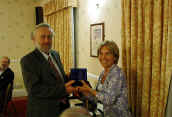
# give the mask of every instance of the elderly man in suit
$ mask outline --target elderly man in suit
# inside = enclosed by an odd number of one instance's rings
[[[71,86],[74,81],[68,81],[68,78],[64,71],[63,66],[61,62],[59,54],[55,51],[51,49],[52,45],[53,33],[54,33],[51,27],[47,24],[39,24],[32,33],[32,37],[31,37],[36,48],[31,52],[24,56],[21,60],[22,76],[23,74],[24,83],[28,93],[27,115],[27,117],[57,117],[63,110],[61,107],[61,102],[66,103],[68,103],[63,99],[69,94],[74,92],[75,90],[76,89]]]
[[[9,83],[13,84],[14,77],[14,73],[9,67],[10,63],[10,59],[6,56],[2,56],[4,57],[0,57],[0,113],[2,113],[3,109],[3,104],[6,90],[8,86],[8,84],[11,84]]]

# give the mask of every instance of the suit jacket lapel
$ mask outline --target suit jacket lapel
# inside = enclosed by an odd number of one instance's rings
[[[52,51],[50,51],[50,52],[52,56],[56,62],[59,68],[61,73],[64,80],[67,81],[66,76],[65,78],[65,73],[62,65],[60,61],[60,58],[57,57],[56,53],[55,53]]]
[[[56,62],[56,63],[58,66],[61,72],[62,72],[61,64],[60,63],[58,59],[54,54],[52,51],[51,54],[53,58]]]
[[[8,67],[0,76],[1,77],[2,76],[3,77],[6,73],[7,71],[8,73],[9,69]]]
[[[57,79],[56,76],[56,72],[53,70],[48,62],[42,54],[38,49],[35,49],[34,54],[35,52],[35,56],[37,56],[37,57],[44,68],[45,70],[46,68],[47,73],[52,73],[55,79]]]

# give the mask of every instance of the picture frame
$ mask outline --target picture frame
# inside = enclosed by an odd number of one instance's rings
[[[90,27],[90,56],[93,57],[98,57],[97,50],[100,44],[100,43],[104,41],[104,23],[97,23],[95,24],[91,24]]]

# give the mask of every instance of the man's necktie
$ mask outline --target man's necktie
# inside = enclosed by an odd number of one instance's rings
[[[56,74],[56,78],[59,79],[60,77],[59,72],[52,61],[51,57],[49,55],[48,59],[48,63],[49,62],[52,68],[55,72]]]
[[[57,80],[61,79],[62,81],[64,80],[60,77],[59,72],[52,61],[51,57],[49,55],[48,59],[48,63],[49,62],[53,70],[55,71]],[[68,102],[67,98],[64,97],[59,101],[63,104],[60,106],[65,106],[65,103],[67,106]]]

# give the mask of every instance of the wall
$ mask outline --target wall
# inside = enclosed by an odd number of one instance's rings
[[[23,83],[20,66],[19,62],[21,57],[33,49],[33,45],[29,38],[30,38],[30,33],[35,25],[35,14],[34,7],[37,0],[0,0],[0,20],[1,24],[0,31],[0,56],[6,55],[10,57],[12,60],[10,67],[12,68],[15,73],[15,88],[23,88]],[[117,43],[121,51],[121,36],[120,32],[121,28],[121,0],[100,0],[104,4],[100,4],[99,8],[96,8],[95,0],[79,0],[79,6],[76,11],[76,30],[77,60],[78,67],[84,67],[88,68],[89,75],[97,77],[91,74],[99,75],[102,68],[99,63],[98,59],[90,56],[90,24],[104,22],[105,24],[105,40],[113,40]],[[121,57],[118,65],[121,66]]]
[[[30,39],[30,33],[33,29],[35,25],[35,16],[34,1],[32,0],[0,0],[0,20],[1,24],[0,29],[0,56],[9,56],[11,60],[11,64],[10,66],[15,73],[15,80],[14,84],[15,88],[23,88],[23,82],[21,73],[20,64],[19,65],[20,58],[33,49],[33,45],[31,40]]]
[[[76,48],[77,58],[77,67],[86,67],[88,70],[89,74],[99,75],[99,74],[102,70],[102,68],[100,64],[99,63],[98,59],[94,57],[90,57],[90,24],[105,22],[105,40],[113,40],[116,42],[120,49],[120,57],[118,65],[121,66],[121,20],[121,14],[122,16],[121,7],[121,0],[80,0],[79,2],[79,6],[76,10],[76,42],[77,50]],[[100,1],[99,8],[97,8],[96,3],[96,1]]]

